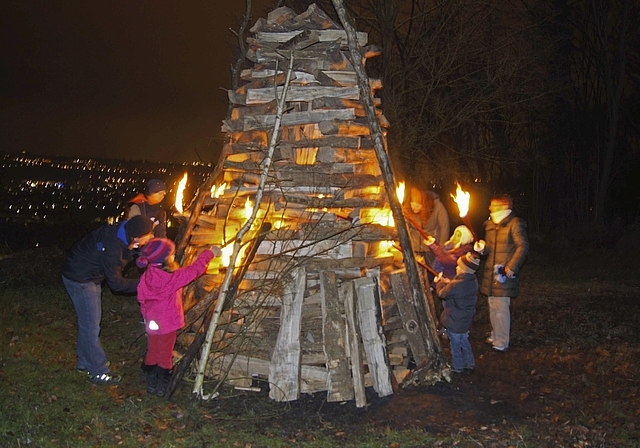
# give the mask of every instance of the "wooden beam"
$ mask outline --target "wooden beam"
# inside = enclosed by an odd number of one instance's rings
[[[331,402],[352,400],[354,396],[353,384],[349,370],[349,365],[346,355],[345,323],[340,310],[338,290],[335,271],[321,271],[320,280],[322,303],[322,323],[323,345],[328,373],[327,384],[327,401]]]
[[[279,401],[288,401],[297,400],[300,395],[300,368],[301,364],[300,331],[302,311],[306,281],[306,273],[304,268],[299,267],[293,270],[288,281],[286,281],[282,298],[280,325],[277,341],[272,355],[269,372],[270,398]]]
[[[357,324],[355,303],[354,296],[354,283],[350,280],[341,287],[339,292],[344,303],[345,313],[347,323],[347,327],[349,355],[351,362],[351,368],[356,407],[360,408],[366,406],[367,402],[364,381],[364,366],[362,354],[363,350],[359,328]]]
[[[361,332],[365,352],[367,356],[367,362],[374,389],[380,397],[387,396],[393,394],[390,368],[388,362],[383,333],[381,327],[378,294],[376,290],[377,283],[375,278],[365,277],[354,280],[357,299],[357,309],[358,321]]]

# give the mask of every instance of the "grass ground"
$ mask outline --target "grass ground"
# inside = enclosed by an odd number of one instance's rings
[[[56,275],[61,253],[47,252],[11,256],[0,261],[0,447],[96,446],[224,447],[335,446],[408,447],[434,446],[531,447],[639,446],[640,434],[636,423],[640,416],[640,282],[636,279],[640,261],[637,254],[620,256],[614,253],[586,254],[546,257],[542,254],[532,257],[523,276],[523,291],[514,308],[513,348],[498,357],[482,344],[488,325],[485,306],[480,301],[472,334],[478,369],[473,375],[454,378],[454,382],[402,391],[386,399],[369,396],[370,407],[358,410],[353,403],[326,403],[322,396],[306,396],[294,403],[276,403],[268,399],[265,386],[262,393],[225,390],[220,398],[208,401],[192,401],[189,383],[182,383],[170,402],[144,394],[144,379],[139,367],[144,348],[143,328],[135,298],[104,293],[102,339],[114,370],[124,376],[123,383],[110,387],[91,385],[75,369],[75,317],[72,306]]]

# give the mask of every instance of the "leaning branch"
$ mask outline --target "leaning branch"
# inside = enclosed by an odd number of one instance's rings
[[[270,139],[268,151],[266,156],[262,163],[262,170],[251,216],[239,231],[235,237],[233,249],[229,265],[230,267],[227,271],[218,295],[216,307],[211,323],[208,329],[197,370],[193,392],[198,398],[206,399],[210,397],[203,395],[203,389],[204,375],[214,336],[220,316],[224,307],[225,300],[231,281],[234,269],[242,243],[242,239],[246,233],[250,230],[256,218],[259,209],[277,141],[282,117],[284,115],[286,102],[286,96],[293,72],[293,52],[291,52],[286,79],[281,98],[278,101],[276,117],[272,134]]]

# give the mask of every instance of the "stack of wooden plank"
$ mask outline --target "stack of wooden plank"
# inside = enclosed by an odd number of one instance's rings
[[[219,163],[223,168],[190,237],[186,255],[187,262],[210,244],[228,244],[247,218],[247,209],[252,208],[275,120],[277,100],[282,96],[289,59],[293,58],[293,80],[288,87],[278,142],[257,220],[271,223],[272,229],[254,250],[251,260],[243,260],[247,265],[233,302],[226,305],[207,373],[240,387],[251,387],[256,380],[269,380],[270,396],[277,400],[296,400],[300,393],[327,391],[329,401],[356,400],[357,405],[364,405],[364,385],[372,385],[380,395],[390,394],[393,373],[400,381],[407,372],[410,355],[407,332],[389,280],[402,265],[402,256],[391,244],[397,237],[353,67],[347,56],[345,31],[314,4],[304,13],[296,14],[286,6],[275,10],[252,26],[247,58],[251,65],[240,74],[245,83],[227,96],[233,105],[231,116],[222,126],[227,138]],[[192,325],[180,338],[187,345],[204,317],[203,297],[220,283],[225,262],[212,262],[207,275],[186,291],[187,322]],[[380,53],[367,45],[367,33],[357,33],[363,59]],[[383,128],[389,126],[380,109],[376,113]],[[373,92],[382,87],[379,80],[370,81]],[[381,100],[374,98],[377,108]]]

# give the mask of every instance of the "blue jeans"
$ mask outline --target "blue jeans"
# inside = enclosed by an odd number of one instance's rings
[[[77,353],[77,368],[87,370],[90,375],[98,375],[109,372],[106,355],[99,339],[102,309],[101,298],[101,285],[93,283],[80,283],[67,279],[63,275],[62,279],[65,287],[74,305],[78,320]]]
[[[453,333],[449,331],[448,334],[452,356],[452,368],[457,370],[468,369],[475,369],[475,362],[471,346],[468,337],[470,332],[462,333],[464,334]]]

